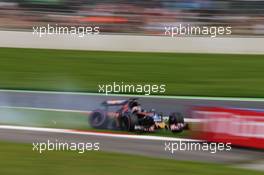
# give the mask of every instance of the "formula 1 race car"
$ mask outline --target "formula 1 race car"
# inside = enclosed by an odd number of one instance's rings
[[[186,126],[184,122],[184,117],[179,113],[173,113],[168,116],[164,116],[160,113],[158,113],[153,109],[149,111],[142,109],[139,103],[137,98],[132,98],[127,100],[107,100],[102,103],[103,109],[93,110],[89,117],[89,123],[93,128],[100,129],[109,129],[131,131],[153,132],[157,129],[165,129],[169,130],[173,132],[179,132],[183,131],[184,127]],[[109,109],[112,108],[112,110]]]

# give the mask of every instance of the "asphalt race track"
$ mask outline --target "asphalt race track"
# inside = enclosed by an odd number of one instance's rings
[[[48,132],[36,131],[31,132],[12,129],[0,129],[0,140],[19,142],[26,143],[47,142],[47,139],[55,143],[57,139],[61,142],[72,142],[77,143],[96,142],[100,142],[100,150],[103,151],[117,152],[124,153],[142,155],[154,157],[166,158],[180,160],[187,160],[209,162],[234,164],[234,165],[238,164],[258,161],[263,160],[264,154],[263,152],[256,151],[250,150],[243,150],[234,148],[230,151],[224,151],[215,153],[211,153],[207,151],[176,151],[172,154],[171,152],[165,150],[165,141],[153,140],[148,140],[125,138],[116,138],[100,136],[94,136],[80,135],[64,133],[52,133]],[[179,141],[172,141],[175,142],[179,143]]]
[[[104,151],[118,152],[151,156],[166,158],[171,158],[181,160],[188,160],[236,164],[252,162],[263,160],[264,156],[264,152],[253,150],[240,149],[234,148],[230,151],[219,152],[214,154],[208,152],[196,151],[177,151],[176,153],[172,154],[164,150],[164,141],[128,139],[129,138],[115,138],[99,136],[94,136],[80,135],[65,133],[55,133],[39,131],[23,131],[12,129],[0,129],[0,140],[31,143],[57,139],[66,142],[100,142],[100,149]],[[8,91],[0,90],[0,106],[23,107],[49,108],[54,109],[83,110],[87,111],[95,109],[99,107],[101,102],[108,99],[126,99],[130,97],[122,97],[100,96],[83,94],[57,93],[13,91]],[[155,108],[157,110],[167,114],[173,111],[178,111],[184,113],[188,118],[188,111],[192,105],[226,106],[233,107],[256,108],[264,108],[264,101],[223,100],[197,99],[174,99],[156,98],[142,97],[140,100],[143,107],[147,109]]]

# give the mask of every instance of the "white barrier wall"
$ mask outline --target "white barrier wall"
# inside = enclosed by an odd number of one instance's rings
[[[92,50],[115,51],[128,51],[151,52],[174,52],[197,53],[229,53],[252,54],[264,54],[264,38],[222,38],[188,37],[176,38],[157,36],[139,36],[117,35],[89,35],[81,37],[70,35],[51,35],[40,37],[30,32],[22,32],[0,31],[0,47],[30,48],[40,48],[61,49],[84,50]]]

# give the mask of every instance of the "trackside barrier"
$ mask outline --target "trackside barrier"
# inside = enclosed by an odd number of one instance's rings
[[[200,121],[191,128],[196,139],[200,139],[205,140],[212,142],[223,142],[225,143],[230,142],[234,145],[253,148],[264,149],[264,111],[253,109],[240,109],[232,108],[210,107],[194,107],[191,113],[192,119],[199,119]]]
[[[174,37],[176,38],[160,36],[144,36],[122,35],[108,35],[104,34],[94,35],[89,35],[81,38],[77,36],[66,35],[51,35],[40,37],[32,33],[34,31],[28,32],[0,31],[0,47],[25,48],[57,49],[84,50],[111,51],[122,51],[145,52],[159,52],[192,53],[211,53],[234,54],[264,54],[264,46],[263,48],[264,38],[244,38],[240,37],[234,38],[226,37],[222,38],[198,37]]]

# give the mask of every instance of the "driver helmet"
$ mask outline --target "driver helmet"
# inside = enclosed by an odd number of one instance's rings
[[[142,110],[140,105],[136,106],[134,106],[131,111],[132,113],[137,112],[141,112]]]

